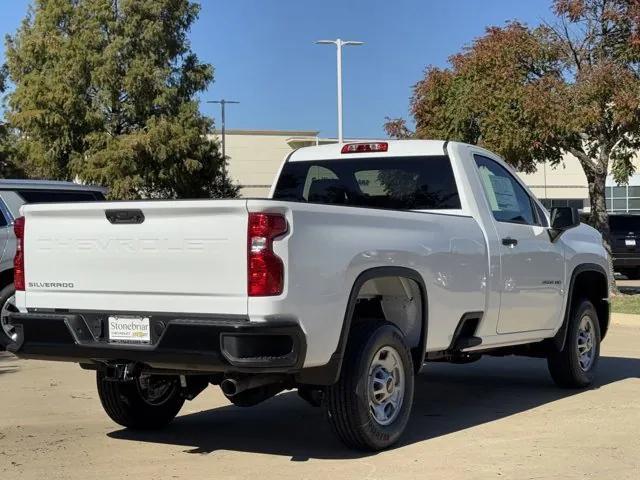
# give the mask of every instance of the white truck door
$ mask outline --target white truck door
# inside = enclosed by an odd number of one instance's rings
[[[564,290],[564,252],[560,242],[551,242],[541,217],[527,191],[509,171],[493,159],[477,154],[474,157],[489,207],[493,214],[497,233],[501,242],[501,276],[500,311],[497,331],[501,334],[538,330],[554,329],[558,325],[562,310]]]

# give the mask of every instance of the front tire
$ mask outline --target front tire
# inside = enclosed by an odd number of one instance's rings
[[[597,311],[589,300],[581,300],[572,307],[571,315],[567,329],[567,334],[564,347],[561,351],[553,351],[548,356],[548,368],[555,383],[559,386],[565,388],[583,388],[588,386],[593,382],[599,359],[601,336]]]
[[[333,430],[344,444],[354,449],[375,451],[387,448],[397,442],[405,429],[411,412],[414,390],[414,375],[411,353],[405,342],[402,332],[393,325],[372,320],[356,325],[350,336],[338,382],[327,389],[324,405],[325,413]]]
[[[184,398],[181,395],[178,377],[147,375],[123,382],[106,379],[103,373],[97,371],[97,385],[99,397],[105,411],[113,421],[125,427],[133,429],[155,429],[163,427],[173,420],[180,410],[184,402]]]

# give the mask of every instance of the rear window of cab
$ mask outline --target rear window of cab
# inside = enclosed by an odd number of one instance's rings
[[[400,157],[366,158],[342,160],[302,161],[287,162],[283,168],[274,191],[274,199],[309,203],[406,210],[424,210],[461,209],[460,201],[450,161],[447,156],[428,156],[424,157]]]

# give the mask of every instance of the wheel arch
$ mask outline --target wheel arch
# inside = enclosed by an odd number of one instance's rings
[[[428,330],[428,300],[426,286],[423,278],[416,270],[405,267],[388,266],[390,267],[374,267],[361,272],[354,282],[350,291],[337,346],[328,363],[319,367],[312,367],[304,370],[295,377],[298,382],[304,384],[327,385],[333,384],[338,380],[347,343],[356,311],[356,305],[363,286],[369,281],[389,277],[396,277],[412,281],[416,284],[420,294],[421,329],[417,346],[412,351],[415,370],[419,369],[424,362]]]
[[[590,263],[584,263],[576,266],[573,270],[571,276],[568,290],[563,323],[553,339],[554,346],[558,351],[562,350],[566,341],[567,328],[573,308],[577,299],[586,298],[592,302],[597,311],[601,335],[601,339],[604,339],[607,333],[609,325],[608,280],[606,271],[601,265]]]

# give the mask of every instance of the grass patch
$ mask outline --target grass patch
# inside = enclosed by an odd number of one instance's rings
[[[640,314],[640,294],[635,295],[618,295],[612,298],[611,305],[611,311],[616,313],[635,314]]]

